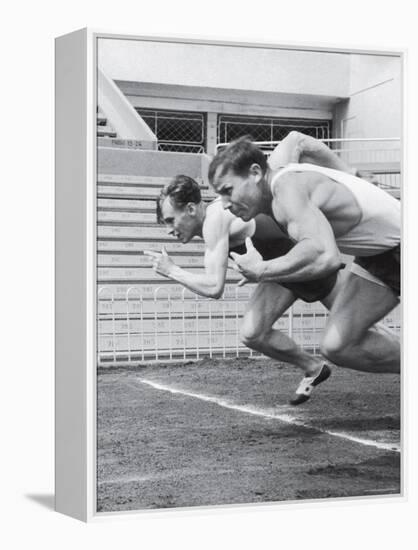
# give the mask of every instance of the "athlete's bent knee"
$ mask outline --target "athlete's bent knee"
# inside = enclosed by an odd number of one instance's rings
[[[344,350],[340,348],[338,348],[326,345],[327,344],[322,343],[320,347],[320,351],[321,355],[330,361],[336,364],[341,364],[343,359],[345,356]]]
[[[253,327],[246,326],[242,326],[240,332],[240,339],[243,344],[248,347],[252,349],[257,349],[263,341],[265,335],[260,331]]]
[[[343,364],[346,358],[349,356],[351,347],[352,346],[351,342],[346,342],[342,340],[337,331],[331,329],[325,333],[322,341],[320,345],[320,351],[322,355],[330,361],[336,364]]]

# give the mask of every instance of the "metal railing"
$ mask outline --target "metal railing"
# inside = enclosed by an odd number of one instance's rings
[[[253,352],[244,346],[240,341],[239,332],[241,319],[251,291],[235,287],[228,287],[220,301],[200,297],[180,286],[177,290],[169,289],[162,286],[143,292],[141,286],[131,286],[122,295],[110,285],[101,287],[98,294],[98,353],[99,365],[138,361],[178,360],[197,359],[204,357],[228,357],[253,356]],[[281,321],[281,327],[288,331],[292,324],[287,322],[288,314]]]
[[[329,145],[331,149],[345,161],[348,165],[357,170],[360,176],[371,181],[383,189],[392,192],[399,193],[401,185],[401,140],[397,137],[389,137],[385,138],[328,138],[319,140]],[[280,141],[255,141],[254,143],[257,145],[268,155],[280,144]],[[226,147],[229,143],[218,143],[216,146],[216,152],[220,149]]]
[[[178,290],[166,289],[163,285],[144,292],[141,286],[132,286],[121,294],[110,285],[99,288],[98,297],[98,366],[156,361],[192,360],[204,358],[251,357],[260,355],[244,346],[240,340],[240,324],[251,290],[229,286],[221,300],[214,300],[200,297],[179,286]],[[320,303],[310,304],[298,302],[273,326],[287,334],[305,349],[315,353],[319,352],[319,347],[328,312]],[[396,330],[400,328],[399,311],[395,310],[386,320],[386,324]]]
[[[386,151],[390,152],[394,151],[399,154],[400,148],[400,137],[386,137],[384,138],[318,138],[319,141],[329,144],[334,152],[338,153],[356,151],[365,151],[369,152]],[[280,144],[282,140],[277,140],[273,141],[255,141],[253,142],[268,154],[270,152],[278,145]],[[216,145],[216,151],[227,146],[231,142],[221,142]],[[392,143],[391,147],[382,149],[381,144],[384,143]],[[367,145],[367,148],[354,148],[350,146],[354,144],[357,145]],[[341,147],[334,147],[339,145]]]

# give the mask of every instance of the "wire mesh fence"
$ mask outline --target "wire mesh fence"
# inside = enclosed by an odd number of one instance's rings
[[[319,120],[287,119],[276,117],[244,116],[240,115],[218,115],[217,134],[218,142],[227,143],[245,135],[249,135],[253,141],[272,142],[276,142],[285,138],[290,131],[297,130],[307,135],[320,139],[330,138],[332,122],[328,120]]]
[[[177,152],[202,153],[205,151],[206,132],[206,117],[204,113],[195,112],[177,111],[154,110],[137,108],[138,113],[156,136],[158,141],[158,149],[162,151]]]

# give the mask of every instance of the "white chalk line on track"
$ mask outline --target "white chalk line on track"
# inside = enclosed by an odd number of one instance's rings
[[[380,442],[370,439],[359,438],[346,433],[327,430],[307,424],[288,414],[279,414],[254,407],[248,406],[242,406],[217,397],[209,396],[171,387],[148,380],[139,378],[138,381],[143,384],[150,386],[157,390],[164,391],[174,394],[178,394],[215,404],[221,407],[265,418],[277,420],[281,422],[316,431],[320,433],[343,439],[367,446],[371,446],[385,451],[400,452],[400,448],[399,444]]]

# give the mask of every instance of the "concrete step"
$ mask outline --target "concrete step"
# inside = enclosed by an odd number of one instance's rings
[[[104,137],[115,138],[117,137],[117,133],[111,129],[105,126],[98,126],[97,129],[97,136],[100,137]]]
[[[106,198],[99,198],[97,201],[97,207],[99,211],[130,212],[156,212],[156,198],[148,199],[142,199]],[[210,199],[206,199],[208,202]]]
[[[97,194],[98,198],[111,198],[115,199],[119,198],[124,199],[146,199],[155,200],[159,195],[162,187],[146,186],[134,186],[130,187],[126,186],[104,185],[97,185]],[[208,200],[212,200],[217,197],[214,193],[207,190],[203,190],[202,195],[203,199]]]
[[[97,199],[97,206],[99,210],[104,211],[149,211],[156,212],[156,200],[145,200],[137,199],[139,200],[121,199]]]
[[[99,254],[97,256],[97,263],[99,267],[134,267],[138,266],[143,267],[152,267],[152,260],[150,257],[143,254]],[[186,256],[172,256],[173,261],[179,266],[187,269],[190,267],[196,267],[203,268],[203,256]]]
[[[156,217],[155,209],[154,207],[154,212],[146,212],[104,211],[99,210],[97,213],[97,220],[98,224],[105,225],[113,224],[116,225],[134,225],[149,224],[158,225]]]
[[[167,227],[158,225],[148,227],[126,226],[103,226],[99,225],[97,228],[97,236],[102,239],[113,238],[122,238],[126,240],[135,239],[167,241],[173,242],[175,240],[167,234]],[[194,238],[192,242],[203,242],[202,239]],[[183,246],[189,246],[188,245],[181,245]]]
[[[177,174],[185,174],[193,178],[202,178],[207,182],[207,172],[210,159],[207,155],[201,154],[185,153],[163,152],[152,150],[142,150],[133,148],[113,147],[103,147],[99,145],[97,149],[98,174],[132,175],[137,174],[158,177],[172,177]]]
[[[135,281],[137,285],[142,281],[158,281],[167,279],[155,272],[152,268],[142,267],[109,267],[107,268],[98,268],[98,272],[97,274],[99,283],[105,283],[108,281]],[[227,281],[231,283],[240,280],[241,276],[232,269],[228,269],[227,274]],[[204,268],[189,266],[189,270],[195,274],[204,274]]]
[[[140,253],[145,250],[151,250],[160,251],[163,244],[169,254],[196,254],[203,255],[205,248],[203,241],[197,241],[193,240],[185,245],[175,240],[167,235],[168,236],[158,242],[139,239],[135,241],[113,239],[99,238],[97,245],[98,252],[104,251],[116,253],[124,252],[135,253]]]
[[[99,174],[97,180],[97,184],[107,184],[129,186],[141,185],[139,186],[148,185],[153,186],[162,187],[170,182],[172,178],[168,177],[142,176],[126,175]]]
[[[134,150],[157,150],[158,144],[155,140],[144,140],[124,139],[110,136],[108,137],[98,137],[98,147],[105,148],[127,149]]]

